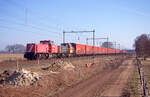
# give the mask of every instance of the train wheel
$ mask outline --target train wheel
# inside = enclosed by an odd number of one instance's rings
[[[47,54],[42,54],[43,59],[47,59]]]
[[[46,54],[46,59],[50,58],[49,57],[49,54]]]
[[[35,56],[35,60],[39,59],[39,54],[36,54]]]
[[[30,60],[33,60],[34,59],[34,55],[31,54],[29,57]]]
[[[42,59],[42,54],[38,54],[38,59]]]

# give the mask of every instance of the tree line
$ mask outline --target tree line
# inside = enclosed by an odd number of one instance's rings
[[[26,48],[24,45],[20,44],[15,44],[11,45],[7,45],[5,48],[5,50],[0,51],[0,53],[24,53]]]
[[[136,53],[138,57],[145,57],[145,58],[150,56],[150,39],[149,34],[143,34],[141,35],[137,37],[136,37],[134,45]]]

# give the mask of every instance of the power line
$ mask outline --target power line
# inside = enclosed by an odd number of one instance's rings
[[[34,25],[28,24],[26,25],[26,24],[13,21],[8,20],[10,21],[8,21],[0,18],[0,21],[9,22],[14,23],[18,25],[20,25],[27,26],[32,28],[37,29],[41,31],[43,31],[43,30],[47,32],[52,32],[60,34],[61,33],[59,33],[55,31],[48,30],[38,27]]]
[[[10,21],[10,20],[8,21],[3,19],[0,19],[0,21],[2,21],[2,22],[6,22],[6,23],[13,23],[13,26],[15,24],[21,26],[21,25],[25,27],[29,27],[33,29],[34,29],[39,31],[42,31],[43,32],[43,30],[45,30],[46,32],[52,32],[52,31],[47,31],[48,30],[42,29],[42,28],[38,28],[39,27],[33,26],[33,25],[27,25],[23,23],[20,23],[15,21]],[[44,35],[44,36],[55,36],[56,38],[54,39],[55,41],[61,41],[61,38],[60,37],[62,36],[56,32],[53,32],[53,34],[46,34],[46,33],[43,33],[41,34],[41,33],[39,33],[39,32],[37,33],[38,32],[28,31],[32,33],[35,33],[37,36],[39,34],[42,36]],[[13,28],[14,30],[19,30],[14,28]],[[6,27],[1,27],[1,28],[6,28]],[[27,31],[24,31],[24,32],[27,32]],[[21,31],[23,31],[22,29]],[[8,28],[8,27],[7,27]],[[57,35],[57,36],[56,36]]]
[[[54,31],[46,30],[43,28],[41,28],[42,24],[44,24],[40,22],[41,25],[40,26],[40,27],[38,27],[32,24],[33,25],[29,24],[31,25],[28,24],[27,22],[27,18],[29,17],[27,17],[29,12],[32,12],[28,10],[30,9],[27,9],[27,7],[23,7],[18,4],[19,3],[13,2],[13,0],[8,0],[11,2],[7,2],[10,4],[16,7],[21,10],[21,11],[25,11],[25,23],[26,25],[23,24],[20,24],[16,23],[14,24],[21,25],[27,26],[27,25],[27,23],[29,27],[30,26],[32,28],[40,31],[44,31],[43,30],[47,32],[52,32],[54,33],[50,35],[58,34],[59,36],[56,37],[60,37],[56,39],[59,40],[57,39],[62,39],[60,38],[61,34],[61,33]],[[49,26],[46,27],[50,28],[55,29],[57,30],[61,30],[60,29]],[[39,21],[41,19],[37,20]],[[8,14],[7,16],[9,16]],[[18,7],[19,7],[20,8],[18,8]],[[38,23],[39,23],[39,22],[38,22]]]
[[[34,12],[31,12],[31,10],[28,9],[27,7],[24,7],[21,5],[12,0],[7,0],[8,4],[14,5],[13,6],[17,7],[20,10],[25,12],[25,23],[27,23],[27,16],[28,16],[28,13],[33,14],[34,15]],[[52,26],[48,26],[48,28],[56,29],[56,30],[63,30],[59,28],[53,27]],[[38,19],[38,21],[40,24],[43,24],[43,23],[39,22],[41,19]],[[26,4],[26,6],[28,5]],[[19,7],[19,8],[18,7]]]
[[[29,32],[37,36],[41,36],[39,37],[44,36],[48,37],[50,35],[48,35],[44,33],[40,33],[36,31],[36,32],[31,31],[27,31],[23,29],[13,28],[6,26],[0,26],[0,28],[7,29],[12,29],[18,31]],[[57,41],[55,40],[59,41],[57,40],[61,41],[61,38],[57,36],[54,37],[57,37],[53,40]],[[50,36],[50,38],[51,38],[51,37]]]
[[[43,33],[35,32],[31,31],[27,31],[23,29],[13,28],[6,26],[0,26],[0,28],[7,29],[12,29],[18,31],[29,32],[39,36],[49,36],[47,34]],[[58,36],[57,39],[59,39]]]
[[[44,32],[42,31],[50,32],[54,32],[52,33],[56,35],[56,32],[58,36],[58,32],[51,31],[40,28],[33,25],[27,25],[23,23],[19,23],[14,21],[10,21],[9,19],[9,22],[10,23],[16,24],[17,25],[21,25],[27,27],[31,27],[31,28]],[[7,20],[1,19],[0,20],[1,21],[8,22]],[[51,33],[51,35],[52,35],[52,34]]]

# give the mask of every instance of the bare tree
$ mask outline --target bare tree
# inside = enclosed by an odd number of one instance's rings
[[[8,51],[10,53],[14,53],[15,48],[14,45],[8,45],[5,47],[6,51]]]
[[[25,49],[25,46],[21,44],[16,44],[12,45],[7,45],[5,48],[8,53],[24,53]]]
[[[114,47],[112,42],[103,42],[102,45],[102,47],[108,48],[106,47],[110,48],[113,48]]]
[[[142,57],[146,57],[150,56],[150,39],[147,34],[143,34],[139,36],[135,39],[135,41],[134,45],[135,49],[137,55]]]

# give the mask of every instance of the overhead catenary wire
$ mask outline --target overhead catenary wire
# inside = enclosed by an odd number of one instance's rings
[[[27,25],[23,23],[18,22],[10,20],[8,21],[8,20],[0,19],[1,22],[9,23],[13,25],[15,24],[15,25],[24,26],[24,27],[29,27],[35,30],[41,31],[37,33],[37,31],[36,32],[33,32],[33,31],[28,31],[32,33],[39,34],[40,33],[41,36],[45,35],[44,36],[55,36],[56,38],[54,39],[57,43],[60,43],[60,41],[63,41],[61,40],[62,38],[61,38],[61,35],[59,33],[55,31],[55,32],[54,31],[53,32],[48,30],[46,30],[30,24],[30,25]],[[43,33],[43,32],[50,32],[50,33]],[[1,27],[1,28],[6,28],[6,27]],[[16,30],[17,29],[18,30],[17,28],[16,29],[15,28],[12,28]],[[41,34],[40,32],[42,32]],[[27,31],[26,32],[27,32]]]
[[[38,31],[29,31],[29,29],[27,30],[22,29],[18,28],[14,28],[7,26],[0,26],[0,28],[5,29],[10,29],[8,30],[12,29],[16,31],[19,31],[27,33],[27,32],[32,33],[37,36],[46,36],[47,37],[51,35],[45,33],[41,33]],[[55,40],[60,41],[61,41],[61,38],[60,37],[55,35],[56,38],[53,40],[57,41]],[[31,29],[30,28],[30,30],[31,30]],[[51,37],[50,38],[51,40]]]
[[[42,32],[50,32],[54,34],[51,34],[51,35],[54,35],[55,34],[55,35],[58,35],[57,32],[54,32],[54,31],[49,31],[49,30],[47,30],[37,27],[33,25],[27,25],[23,23],[15,22],[15,21],[11,21],[9,20],[9,21],[0,18],[0,21],[7,22],[7,23],[12,23],[17,25],[20,25],[21,26],[22,25],[23,26],[29,27],[39,31],[42,31]],[[47,35],[50,35],[50,34],[47,34]],[[46,33],[45,33],[46,34]]]
[[[18,4],[18,3],[12,0],[6,0],[9,5],[15,6],[18,9],[22,12],[23,11],[25,13],[25,22],[27,22],[27,16],[28,16],[28,14],[34,15],[36,13],[31,11],[29,8],[27,8],[27,2],[26,2],[26,6],[23,6],[23,5]],[[63,30],[57,27],[53,27],[49,25],[47,27],[52,29],[55,29],[55,30]],[[39,21],[41,21],[41,19],[38,19],[38,23],[43,24],[45,23],[39,22]],[[27,0],[26,1],[27,1]],[[36,16],[37,17],[37,16]]]
[[[86,44],[86,38],[92,34],[90,33],[69,33],[65,35],[66,39],[66,43],[67,42],[77,43]],[[92,43],[91,44],[92,46]]]
[[[12,20],[10,20],[13,17],[13,19],[15,19],[14,21],[19,21],[21,22],[24,23],[24,26],[28,24],[28,25],[34,26],[34,27],[38,27],[38,30],[40,28],[40,29],[44,29],[45,31],[47,28],[48,30],[51,31],[51,30],[48,29],[54,29],[54,30],[57,30],[57,31],[52,31],[59,34],[61,34],[59,32],[61,32],[62,31],[62,29],[57,29],[56,28],[49,25],[46,25],[38,21],[38,22],[35,22],[35,21],[32,22],[32,21],[30,21],[30,24],[25,22],[27,22],[20,18],[15,18],[16,16],[12,16],[10,17],[10,15],[7,15],[5,17],[0,16],[1,19],[4,18],[8,17],[9,20],[12,21]],[[39,26],[37,26],[38,23],[40,24],[40,27]],[[34,23],[36,23],[36,25]],[[58,31],[60,31],[58,32]],[[5,20],[6,21],[6,20]],[[8,21],[8,20],[7,20]],[[44,27],[43,26],[44,26]]]
[[[42,31],[42,32],[48,32],[48,34],[47,35],[49,35],[49,36],[54,36],[58,38],[56,40],[60,40],[61,41],[60,39],[61,39],[61,33],[58,33],[62,31],[59,31],[59,32],[56,31],[47,30],[44,28],[41,27],[43,25],[40,25],[40,27],[38,27],[32,24],[28,24],[28,23],[26,23],[24,24],[24,23],[18,23],[18,22],[16,22],[16,19],[15,22],[13,21],[13,22],[11,21],[13,24],[17,24],[18,25],[28,26],[28,27],[38,30],[38,31]],[[21,9],[21,11],[24,11],[24,9],[26,14],[28,13],[26,13],[26,10],[28,8],[21,6],[20,5],[12,0],[9,0],[9,2],[8,2],[10,5],[16,6],[18,9]],[[52,28],[49,24],[48,29],[50,28]],[[6,16],[10,17],[10,15],[6,15]],[[53,29],[58,30],[58,29],[56,29],[53,27]],[[28,20],[25,20],[25,22]],[[23,19],[22,21],[24,21]],[[13,17],[14,18],[15,16]],[[18,18],[17,21],[18,21]],[[8,20],[7,20],[8,23]],[[39,23],[42,24],[42,23]],[[43,35],[43,33],[42,34]],[[45,35],[45,33],[44,34]],[[19,8],[18,7],[19,7]],[[28,11],[29,12],[29,11]],[[10,22],[10,21],[9,21]],[[31,21],[30,21],[31,22]],[[44,26],[45,27],[45,26]],[[60,30],[60,29],[59,29]],[[56,35],[57,35],[57,36]]]
[[[0,22],[1,21],[7,22],[19,25],[28,26],[33,28],[36,29],[43,31],[43,30],[49,32],[53,32],[58,33],[58,32],[44,29],[31,24],[27,24],[27,25],[23,23],[20,23],[15,21],[9,20],[10,21],[0,18]]]
[[[25,12],[25,16],[28,14],[33,14],[30,9],[27,8],[27,6],[25,7],[19,4],[17,4],[19,3],[12,0],[10,0],[9,4],[16,7],[20,10],[20,8],[22,12],[23,10]],[[58,38],[59,37],[60,38],[62,36],[61,33],[55,31],[45,30],[45,28],[40,27],[42,26],[38,27],[32,24],[27,23],[24,23],[28,26],[29,26],[34,29],[41,31],[43,31],[43,30],[47,32],[52,32],[54,34],[59,34]],[[54,27],[47,26],[47,27],[55,29]],[[26,19],[25,22],[27,21],[27,17],[24,19]],[[55,30],[60,30],[62,29],[58,29],[58,28]],[[41,23],[39,21],[38,19],[38,23]],[[31,23],[31,21],[29,22]],[[44,27],[46,27],[45,25]]]
[[[10,29],[8,30],[12,29],[16,31],[29,32],[37,36],[42,36],[40,35],[45,36],[49,36],[46,34],[37,32],[36,30],[36,32],[32,31],[28,31],[23,29],[14,28],[6,26],[0,26],[0,29]],[[59,38],[58,37],[58,39],[59,39]],[[60,40],[61,40],[61,39],[60,38]]]

